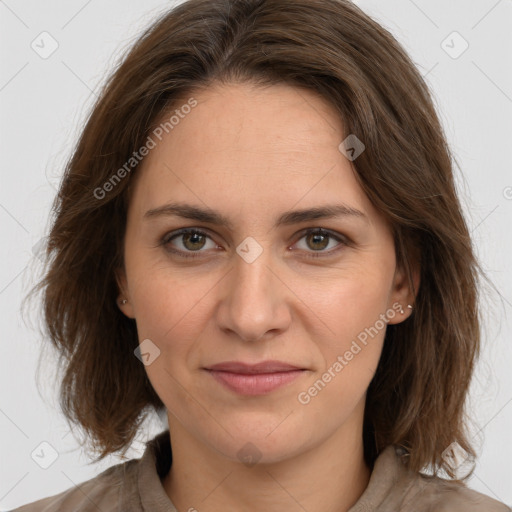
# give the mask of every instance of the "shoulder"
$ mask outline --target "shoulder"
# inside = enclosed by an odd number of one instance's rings
[[[103,512],[118,511],[121,498],[126,499],[126,494],[136,489],[136,476],[139,459],[133,459],[122,463],[118,464],[107,469],[95,477],[68,489],[60,493],[22,506],[13,510],[12,512],[55,512],[59,511],[90,512],[101,510]]]
[[[425,511],[440,512],[511,512],[511,509],[503,503],[491,497],[468,488],[465,484],[453,482],[437,477],[426,477],[419,475],[412,479],[412,484],[410,490],[409,496],[412,502],[416,501],[415,506],[419,502],[423,506]]]
[[[437,476],[430,476],[410,471],[405,464],[406,454],[397,447],[389,445],[376,459],[368,487],[355,505],[348,512],[478,512],[512,512],[510,508],[503,503],[483,494],[468,488],[465,484],[444,479]]]
[[[119,512],[140,512],[144,510],[155,510],[159,507],[171,511],[171,503],[162,486],[160,478],[169,470],[172,459],[169,430],[162,432],[146,443],[146,449],[140,459],[132,459],[108,468],[97,476],[60,493],[22,506],[10,512]]]

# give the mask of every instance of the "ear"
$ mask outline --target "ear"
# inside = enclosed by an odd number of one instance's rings
[[[119,295],[117,301],[118,306],[123,313],[129,318],[135,318],[133,307],[129,293],[127,282],[126,274],[124,268],[115,270],[115,276],[116,280],[119,290]]]
[[[415,254],[411,262],[409,260],[409,269],[406,264],[397,265],[393,281],[393,285],[388,306],[396,313],[392,318],[390,316],[388,324],[398,324],[404,321],[413,313],[416,297],[420,284],[420,264],[419,255]]]

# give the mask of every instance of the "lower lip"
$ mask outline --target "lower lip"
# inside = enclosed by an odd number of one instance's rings
[[[304,370],[295,370],[283,372],[260,374],[241,374],[222,371],[207,370],[216,380],[231,390],[239,394],[246,395],[261,395],[269,393],[291,382],[304,373]]]

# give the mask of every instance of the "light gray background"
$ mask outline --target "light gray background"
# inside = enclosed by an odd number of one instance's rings
[[[2,318],[0,392],[0,510],[6,510],[62,491],[91,478],[120,459],[113,457],[91,466],[58,410],[52,358],[48,358],[42,367],[39,392],[34,378],[41,344],[37,330],[21,321],[20,301],[38,275],[37,243],[46,235],[48,214],[60,173],[98,89],[120,55],[154,18],[173,3],[155,0],[68,1],[0,0],[1,52],[0,90],[1,148],[0,225],[2,232],[0,282],[0,313]],[[511,54],[512,0],[384,0],[359,0],[357,4],[387,28],[404,45],[431,86],[448,137],[464,174],[458,180],[479,256],[499,293],[484,292],[483,302],[487,317],[481,360],[471,392],[471,412],[476,422],[473,430],[480,457],[468,486],[511,504],[512,416],[512,352],[510,347],[512,296],[511,243],[512,199],[512,174],[510,168],[512,89]],[[128,456],[139,457],[143,442],[163,429],[157,415],[150,419]],[[40,33],[47,30],[59,45],[53,54],[44,60],[31,47],[32,40],[42,46]],[[50,443],[59,456],[48,469],[42,469],[30,455],[34,453],[52,453],[42,442]],[[457,31],[470,46],[459,56],[465,42],[452,32]]]

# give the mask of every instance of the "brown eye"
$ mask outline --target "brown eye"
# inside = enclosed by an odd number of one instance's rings
[[[300,241],[304,240],[306,242],[299,249],[303,250],[307,253],[310,253],[306,256],[315,257],[329,256],[341,249],[348,243],[343,236],[335,234],[320,228],[308,230],[300,240]],[[330,250],[325,249],[331,245]],[[337,244],[332,242],[338,242]]]
[[[182,235],[183,245],[189,250],[195,251],[202,248],[205,244],[204,235],[196,232],[191,233],[186,233]]]
[[[321,250],[325,249],[328,245],[330,236],[327,234],[310,232],[306,237],[309,247],[315,250]]]
[[[215,249],[218,247],[207,233],[198,229],[188,228],[176,232],[168,234],[162,239],[161,244],[167,251],[185,257],[200,257],[202,253],[207,252],[207,249]],[[316,257],[329,256],[338,251],[348,244],[344,236],[339,234],[335,234],[320,228],[308,229],[298,242],[306,241],[304,246],[298,248],[306,253],[306,257]],[[211,244],[210,248],[207,245],[209,240]],[[326,250],[331,245],[330,249]]]
[[[186,257],[196,257],[196,252],[198,257],[209,248],[216,248],[217,246],[208,234],[200,230],[187,228],[189,229],[183,229],[177,232],[166,235],[162,240],[161,243],[167,251]],[[206,246],[209,239],[211,243],[210,247]],[[206,247],[203,251],[202,249]]]

